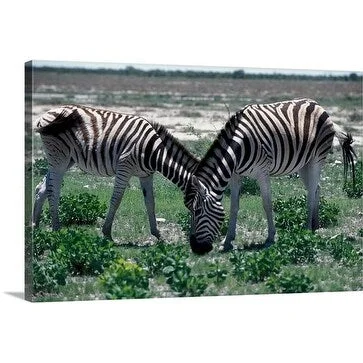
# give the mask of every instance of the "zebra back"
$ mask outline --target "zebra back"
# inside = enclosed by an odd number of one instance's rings
[[[263,171],[271,175],[281,175],[293,173],[313,159],[317,162],[324,160],[331,147],[333,137],[335,133],[333,125],[327,112],[313,100],[307,99],[300,99],[268,104],[248,105],[231,117],[220,132],[196,170],[196,174],[201,180],[209,185],[211,189],[219,194],[223,191],[233,173],[255,177],[255,173]]]
[[[160,172],[167,178],[184,189],[186,180],[197,167],[199,160],[192,154],[163,126],[155,122],[150,122],[144,118],[136,115],[121,114],[116,112],[77,105],[67,105],[50,110],[37,120],[35,131],[40,132],[49,159],[58,158],[62,153],[66,154],[70,149],[71,157],[80,168],[87,172],[99,175],[110,176],[115,174],[118,160],[121,154],[131,154],[134,167],[133,174],[137,176],[148,175],[156,171]],[[54,143],[59,144],[55,149]]]

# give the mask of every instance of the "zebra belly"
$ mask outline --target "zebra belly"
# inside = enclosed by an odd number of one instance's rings
[[[104,177],[109,176],[113,176],[116,174],[115,169],[113,163],[102,163],[93,152],[85,153],[87,157],[80,158],[79,155],[72,155],[72,159],[74,160],[76,165],[85,173]]]
[[[236,171],[239,175],[243,176],[247,176],[253,178],[258,178],[259,175],[263,174],[267,174],[271,176],[280,176],[289,175],[299,171],[303,167],[312,160],[313,160],[315,156],[315,152],[311,152],[309,155],[306,151],[302,153],[302,157],[298,159],[292,158],[291,163],[283,164],[279,161],[283,160],[275,160],[274,156],[263,152],[256,162],[246,169],[243,165]]]

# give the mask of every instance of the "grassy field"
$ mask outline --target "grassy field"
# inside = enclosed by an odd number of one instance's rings
[[[218,242],[212,252],[206,256],[197,256],[191,253],[185,231],[188,224],[188,213],[184,206],[182,192],[160,175],[155,175],[156,210],[163,241],[158,242],[150,233],[142,195],[137,179],[132,179],[122,201],[113,226],[114,245],[104,246],[103,255],[111,256],[98,270],[86,272],[70,268],[63,246],[49,240],[49,224],[45,218],[41,225],[47,247],[38,255],[31,248],[26,251],[40,264],[35,267],[43,279],[31,299],[39,301],[76,300],[95,299],[219,295],[362,290],[363,285],[362,268],[362,198],[349,198],[343,190],[343,171],[341,149],[334,147],[322,175],[322,195],[329,207],[333,206],[334,221],[318,231],[314,236],[298,229],[289,231],[279,227],[276,246],[268,251],[252,250],[249,246],[263,242],[268,230],[260,196],[253,191],[242,195],[237,228],[236,251],[225,254],[218,252]],[[266,102],[294,97],[306,96],[320,101],[341,125],[358,136],[362,129],[361,82],[325,81],[235,80],[144,79],[140,77],[90,76],[75,75],[71,77],[39,72],[34,78],[33,118],[55,104],[75,102],[141,113],[168,126],[190,150],[201,156],[226,119],[226,103],[232,113],[248,102]],[[74,196],[84,192],[94,195],[101,204],[108,206],[114,178],[100,178],[85,174],[75,168],[66,174],[62,190],[62,196]],[[301,181],[296,176],[272,179],[273,199],[287,201],[291,198],[305,194]],[[93,224],[69,227],[89,234],[85,239],[101,241],[100,232],[103,220],[101,214]],[[50,278],[49,260],[54,262],[52,271],[65,269],[64,280],[45,288],[45,277]],[[33,136],[33,160],[44,158],[39,137]],[[32,180],[28,180],[34,187],[42,178],[41,173],[34,173]],[[227,192],[223,201],[228,216],[230,199]],[[361,158],[361,146],[359,136],[356,148]]]

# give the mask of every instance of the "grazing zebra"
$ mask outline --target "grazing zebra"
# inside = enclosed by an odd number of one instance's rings
[[[343,149],[344,173],[346,179],[348,167],[351,167],[354,181],[354,152],[351,146],[353,141],[351,135],[346,133],[331,121],[326,111],[313,100],[299,99],[275,103],[248,105],[231,117],[201,161],[189,182],[185,196],[185,204],[192,214],[190,236],[191,249],[201,254],[212,250],[212,243],[218,232],[224,217],[224,210],[221,203],[223,193],[229,182],[231,189],[231,201],[230,222],[223,245],[224,252],[233,249],[232,242],[235,237],[237,214],[239,207],[240,180],[241,176],[250,176],[258,181],[268,224],[268,236],[264,246],[268,247],[274,242],[275,230],[272,211],[270,177],[298,172],[308,192],[308,213],[307,228],[314,230],[318,228],[319,180],[322,167],[336,135]]]
[[[159,238],[160,234],[156,224],[153,188],[153,172],[158,171],[184,191],[190,176],[197,166],[199,160],[190,153],[162,126],[156,123],[152,123],[139,116],[122,114],[111,111],[76,105],[66,105],[47,112],[36,121],[36,131],[40,133],[49,166],[48,172],[41,183],[37,186],[33,214],[33,224],[38,227],[43,204],[48,196],[53,230],[58,230],[60,226],[58,211],[61,184],[64,174],[72,165],[77,164],[81,170],[88,173],[101,176],[115,176],[114,187],[107,215],[102,230],[104,235],[112,240],[111,229],[115,214],[120,204],[123,194],[131,176],[139,176],[149,220],[151,234]]]

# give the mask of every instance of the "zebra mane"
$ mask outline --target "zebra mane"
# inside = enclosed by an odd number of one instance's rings
[[[160,124],[156,122],[150,122],[150,123],[155,130],[159,136],[164,142],[165,144],[169,141],[171,145],[174,145],[177,149],[181,149],[186,156],[194,161],[199,163],[200,159],[198,158],[193,154],[176,138],[175,138],[165,126]]]
[[[200,167],[202,169],[209,159],[213,156],[216,149],[220,147],[220,145],[224,143],[228,143],[228,141],[232,136],[238,124],[242,117],[245,107],[243,109],[237,112],[230,117],[225,124],[225,125],[220,131],[217,136],[200,162],[197,171]]]

